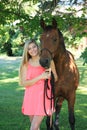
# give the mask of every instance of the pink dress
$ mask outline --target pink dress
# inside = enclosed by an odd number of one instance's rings
[[[24,100],[23,98],[22,113],[25,115],[46,115],[45,111],[44,110],[44,80],[42,80],[44,79],[40,80],[34,84],[35,85],[25,87]],[[44,72],[45,70],[43,67],[39,66],[33,66],[30,64],[29,63],[27,72],[26,76],[26,80],[34,78],[38,76]],[[46,97],[45,96],[45,101],[46,111],[48,115],[51,115],[53,111],[54,107],[52,108],[51,109],[50,100]],[[49,97],[51,94],[50,88],[49,90],[47,90],[48,92]],[[50,84],[50,83],[48,80],[49,84]],[[51,85],[50,86],[51,88]],[[53,104],[53,101],[52,102]]]

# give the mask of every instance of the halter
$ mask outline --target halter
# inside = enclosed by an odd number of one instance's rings
[[[52,59],[53,57],[53,53],[55,53],[57,51],[58,47],[57,48],[57,49],[52,52],[48,49],[46,48],[41,49],[41,55],[42,53],[42,52],[46,50],[48,53],[49,51],[49,53]]]

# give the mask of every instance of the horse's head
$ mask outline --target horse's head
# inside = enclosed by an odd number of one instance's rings
[[[61,38],[61,33],[57,28],[57,23],[55,19],[52,20],[52,25],[47,25],[47,27],[43,19],[41,19],[40,24],[43,30],[43,32],[40,38],[41,44],[41,49],[40,60],[40,64],[44,67],[48,68],[50,66],[50,62],[53,57],[54,59],[54,57],[58,52],[59,47]]]

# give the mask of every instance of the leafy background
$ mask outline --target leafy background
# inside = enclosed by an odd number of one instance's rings
[[[85,0],[40,0],[0,0],[0,45],[0,52],[1,54],[5,54],[9,56],[21,56],[22,54],[23,46],[26,38],[30,39],[33,38],[37,40],[38,44],[40,43],[39,38],[42,31],[41,27],[40,26],[40,19],[43,17],[47,24],[51,24],[52,19],[54,16],[57,21],[58,25],[58,27],[61,31],[63,33],[67,49],[68,48],[73,48],[75,53],[75,51],[77,51],[81,43],[83,46],[87,47],[87,43],[86,41],[86,45],[84,45],[85,40],[81,41],[85,36],[86,40],[87,40],[87,1]],[[86,58],[86,53],[85,52],[82,56],[85,60]],[[87,48],[85,51],[87,52]],[[86,59],[85,62],[87,61]]]

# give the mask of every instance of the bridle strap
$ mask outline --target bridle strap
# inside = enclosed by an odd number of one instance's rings
[[[52,59],[54,57],[51,55],[54,55],[52,54],[56,52],[58,48],[54,51],[52,52],[47,48],[43,48],[42,50],[41,48],[41,53],[46,50],[48,53],[49,51],[49,53],[51,56]]]
[[[45,80],[44,85],[44,110],[46,115],[49,116],[47,113],[46,108],[45,99],[47,96],[48,100],[50,100],[50,105],[52,110],[52,105],[54,108],[54,104],[53,106],[52,102],[54,99],[54,93],[55,83],[54,76],[51,70],[51,81],[50,79],[51,89],[48,85],[48,79]],[[50,98],[48,95],[47,90],[51,92]]]
[[[45,48],[44,47],[41,51],[41,53],[46,50],[48,53],[49,51],[49,53],[51,56],[52,58],[52,53],[49,49]]]

